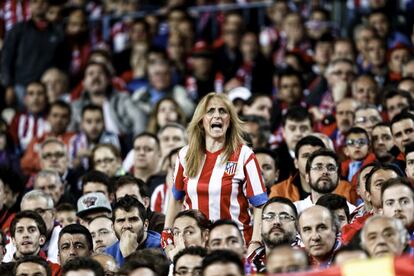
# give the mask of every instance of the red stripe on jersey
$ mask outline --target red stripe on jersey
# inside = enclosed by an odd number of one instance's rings
[[[211,176],[217,161],[218,157],[222,151],[220,150],[214,153],[206,152],[206,159],[197,184],[198,204],[198,208],[202,213],[208,217],[210,213],[209,210],[209,188]]]
[[[249,205],[244,195],[243,190],[243,186],[245,185],[241,185],[238,187],[239,191],[237,196],[237,200],[239,204],[240,208],[240,210],[247,210],[244,212],[241,211],[237,220],[243,224],[243,233],[246,244],[250,242],[252,234],[252,228],[250,225],[250,216],[248,211]]]

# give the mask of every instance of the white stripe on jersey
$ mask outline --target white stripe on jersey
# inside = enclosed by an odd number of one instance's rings
[[[223,161],[223,153],[222,153],[217,157],[215,165],[211,175],[208,187],[209,191],[208,193],[209,199],[208,206],[209,204],[209,218],[214,221],[221,218],[221,207],[220,209],[221,195],[222,181],[226,167],[226,163],[223,164],[222,159]]]

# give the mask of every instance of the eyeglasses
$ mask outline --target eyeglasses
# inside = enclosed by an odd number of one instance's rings
[[[324,170],[325,169],[328,171],[326,172],[332,173],[336,172],[338,168],[336,168],[338,167],[332,164],[322,165],[324,164],[317,164],[313,166],[312,165],[311,170],[312,170],[320,172]]]
[[[280,222],[285,223],[290,222],[295,220],[295,217],[286,213],[268,213],[262,215],[262,220],[266,221],[267,222],[271,222],[278,218]]]
[[[368,145],[368,140],[363,138],[359,139],[353,139],[355,140],[350,139],[346,141],[346,145],[349,146],[361,146],[361,147],[365,145]]]
[[[66,155],[65,152],[61,151],[60,152],[56,152],[44,153],[42,154],[42,158],[48,160],[53,159],[51,158],[59,159],[65,156]]]
[[[112,163],[115,159],[116,158],[102,158],[104,159],[100,159],[94,160],[94,164],[97,165],[106,164],[104,165]]]
[[[362,117],[356,118],[355,123],[365,123],[369,121],[370,122],[373,124],[379,123],[382,120],[376,116],[370,116],[368,117]]]

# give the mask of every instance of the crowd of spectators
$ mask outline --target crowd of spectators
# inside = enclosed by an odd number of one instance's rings
[[[179,0],[150,1],[126,0],[2,0],[0,6],[0,275],[107,275],[240,275],[295,272],[340,274],[340,267],[355,271],[363,264],[387,256],[380,264],[406,275],[413,273],[414,239],[414,20],[414,0],[317,1]],[[342,15],[334,12],[339,5]]]

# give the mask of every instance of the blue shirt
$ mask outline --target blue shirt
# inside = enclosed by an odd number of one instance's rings
[[[153,248],[161,248],[160,242],[161,240],[161,235],[157,232],[149,230],[147,232],[147,237],[144,243],[136,249]],[[125,261],[120,249],[120,241],[117,241],[116,243],[109,247],[105,249],[105,253],[106,253],[114,257],[118,265],[121,266],[123,265]]]

